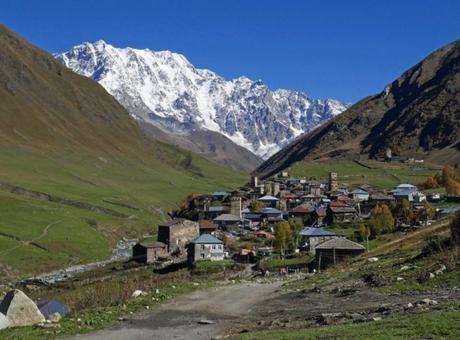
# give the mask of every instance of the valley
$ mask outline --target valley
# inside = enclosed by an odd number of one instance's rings
[[[383,18],[385,38],[365,29],[370,12],[357,19],[343,8],[336,15],[347,19],[346,26],[326,8],[313,12],[314,3],[293,14],[292,8],[245,3],[228,22],[231,7],[218,2],[219,11],[196,13],[199,3],[189,6],[142,2],[127,5],[94,3],[89,6],[62,3],[51,10],[46,3],[21,9],[21,16],[40,15],[15,29],[41,44],[40,48],[0,23],[0,340],[64,339],[318,339],[460,339],[460,41],[458,37],[435,40],[443,20],[428,34],[420,34],[433,20],[419,20],[410,39],[406,37],[416,6],[400,21],[405,33],[392,31],[391,19]],[[392,20],[404,13],[405,4],[387,14]],[[360,23],[358,40],[351,30],[350,19]],[[340,40],[324,33],[336,25]],[[318,19],[323,31],[307,30]],[[381,89],[363,98],[363,89]],[[355,102],[333,99],[337,93]],[[265,27],[276,17],[275,29]],[[78,22],[63,12],[78,14]],[[55,24],[49,33],[43,28],[49,23]]]

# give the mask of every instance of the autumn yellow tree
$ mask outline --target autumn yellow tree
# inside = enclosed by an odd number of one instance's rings
[[[302,230],[303,226],[303,225],[296,220],[294,219],[289,219],[288,221],[291,231],[291,241],[293,249],[296,249],[298,246],[300,239],[300,231]]]
[[[395,214],[397,218],[401,219],[404,223],[409,224],[414,220],[414,215],[413,210],[409,201],[405,199],[402,199],[397,205],[394,211],[394,215]]]
[[[435,210],[433,206],[429,202],[425,201],[423,207],[420,211],[419,218],[424,221],[425,221],[425,225],[426,224],[428,220],[432,219],[435,215]]]
[[[451,195],[456,196],[460,195],[460,180],[458,176],[456,174],[454,168],[448,165],[447,165],[443,168],[441,176],[442,182],[444,186],[448,195]]]
[[[366,241],[366,246],[368,252],[369,250],[369,238],[371,235],[371,231],[369,227],[364,224],[360,224],[359,227],[359,233],[362,238],[362,239]]]
[[[366,226],[370,229],[370,234],[374,237],[377,235],[390,232],[394,230],[394,226],[395,222],[394,218],[388,206],[384,204],[380,205],[376,205],[371,211],[371,216]]]
[[[276,248],[280,253],[282,257],[284,257],[287,249],[288,249],[292,241],[292,233],[291,228],[288,222],[287,221],[283,221],[278,223],[275,227],[275,244]]]

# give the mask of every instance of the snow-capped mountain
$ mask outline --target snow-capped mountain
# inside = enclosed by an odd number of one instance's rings
[[[209,130],[221,133],[237,144],[264,158],[272,155],[299,135],[316,127],[325,121],[345,110],[349,105],[333,99],[322,100],[312,99],[300,92],[285,90],[270,90],[261,80],[255,81],[242,77],[231,80],[226,80],[210,70],[196,68],[182,55],[168,51],[157,52],[147,49],[117,48],[101,40],[94,43],[83,43],[62,54],[54,54],[58,60],[74,71],[97,81],[125,107],[138,120],[156,125],[167,131],[179,134],[187,134],[194,130]]]

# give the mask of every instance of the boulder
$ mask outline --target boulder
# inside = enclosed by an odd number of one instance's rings
[[[132,293],[132,297],[136,298],[140,296],[144,296],[148,294],[147,293],[141,290],[136,290]]]
[[[20,290],[14,290],[7,293],[0,306],[0,313],[2,313],[8,318],[10,322],[10,326],[25,326],[34,325],[46,321],[43,315],[38,308],[35,303]]]
[[[0,313],[0,330],[7,328],[10,326],[10,322],[9,320],[4,314]]]

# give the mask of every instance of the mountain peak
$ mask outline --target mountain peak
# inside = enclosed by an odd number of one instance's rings
[[[300,92],[285,90],[272,91],[262,80],[254,81],[244,76],[231,80],[227,80],[210,70],[195,68],[183,55],[169,51],[154,51],[146,49],[124,48],[116,48],[101,40],[83,49],[79,45],[69,51],[55,56],[59,61],[76,72],[96,80],[124,106],[137,119],[145,123],[152,124],[172,133],[188,134],[196,130],[207,130],[219,133],[261,157],[268,157],[299,135],[316,127],[348,107],[338,101],[326,101],[314,100]]]

